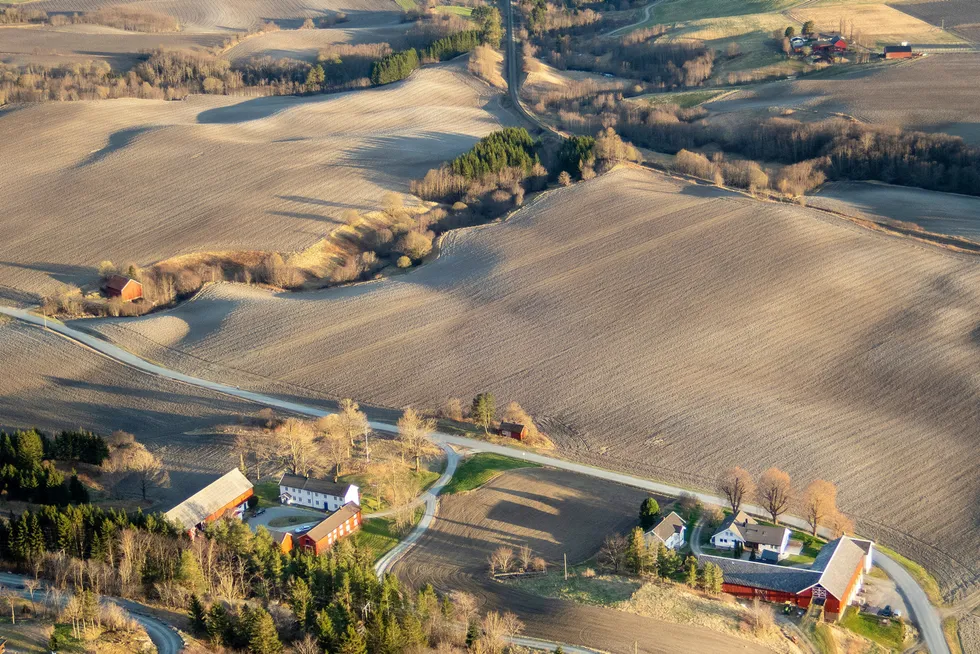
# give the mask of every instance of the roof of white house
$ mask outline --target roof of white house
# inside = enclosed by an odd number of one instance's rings
[[[652,535],[665,542],[676,533],[679,533],[685,525],[685,521],[675,512],[671,511],[668,515],[664,516],[652,529],[647,532],[648,535]]]
[[[756,520],[743,511],[740,511],[736,514],[730,515],[721,523],[716,533],[720,533],[730,529],[737,534],[744,540],[744,534],[741,528],[745,525],[752,525],[757,524]]]
[[[280,479],[279,486],[320,493],[341,498],[344,498],[352,485],[347,483],[335,482],[329,480],[307,477],[285,473]]]
[[[776,546],[781,546],[790,530],[784,527],[756,524],[741,525],[740,530],[745,541],[749,543]]]
[[[181,525],[186,529],[191,529],[232,501],[253,488],[252,484],[241,472],[238,468],[234,468],[170,510],[165,514],[168,519]]]

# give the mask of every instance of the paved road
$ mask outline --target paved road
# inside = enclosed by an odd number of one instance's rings
[[[177,654],[184,649],[184,641],[174,628],[145,613],[145,607],[135,602],[117,598],[106,598],[121,607],[137,622],[144,627],[153,644],[157,649],[158,654]],[[7,573],[0,573],[0,584],[17,591],[23,597],[30,598],[30,594],[23,588],[23,584],[28,578],[23,576]],[[35,599],[40,597],[44,587],[35,592]]]
[[[144,360],[108,342],[49,319],[46,326],[51,330],[119,362],[145,372],[301,415],[321,417],[331,413],[322,409],[182,374]],[[504,455],[619,483],[671,496],[688,493],[707,503],[725,505],[725,501],[717,496],[572,462],[519,449],[449,434],[437,433],[432,436],[437,443]],[[911,613],[910,618],[916,622],[932,654],[951,654],[942,632],[938,615],[925,593],[901,565],[876,550],[874,560],[894,581],[904,596]],[[45,324],[42,318],[22,310],[0,307],[1,313],[35,325]],[[397,425],[379,421],[371,421],[370,426],[377,431],[397,432]],[[781,518],[785,524],[802,529],[807,529],[805,520],[792,516],[785,516]],[[435,506],[429,511],[430,501],[435,504],[435,496],[443,485],[437,483],[430,491],[431,497],[427,499],[427,513],[434,518]],[[759,506],[747,505],[742,509],[751,514],[765,516],[765,512]],[[401,552],[407,550],[420,534],[413,531],[409,538],[416,536]],[[450,460],[446,470],[456,463]],[[431,524],[431,516],[426,525]]]
[[[646,22],[650,19],[650,13],[656,1],[656,0],[644,6],[644,15],[642,19],[628,25],[618,28],[606,33],[604,36],[611,37],[624,33]]]

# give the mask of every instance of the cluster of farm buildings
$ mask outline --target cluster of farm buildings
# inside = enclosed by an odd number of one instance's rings
[[[304,506],[329,512],[324,519],[304,533],[273,530],[269,531],[285,553],[295,547],[321,555],[337,542],[360,529],[362,519],[358,486],[292,475],[284,474],[279,481],[280,500],[283,504]],[[256,502],[253,485],[236,467],[167,512],[166,517],[183,528],[192,539],[210,523],[226,517],[242,519],[249,505]]]
[[[790,47],[793,53],[799,55],[809,55],[814,61],[822,59],[832,61],[844,55],[849,49],[848,41],[842,36],[838,34],[818,35],[811,34],[790,37]],[[883,59],[894,59],[909,58],[914,55],[912,46],[907,41],[900,44],[885,46],[881,54]]]
[[[823,546],[809,567],[798,567],[778,564],[790,555],[792,531],[785,527],[761,524],[742,511],[728,517],[709,539],[713,548],[733,551],[736,557],[701,555],[700,560],[717,564],[723,572],[723,591],[740,598],[749,600],[757,598],[763,601],[790,604],[801,608],[820,607],[825,617],[833,620],[838,619],[855,598],[872,566],[873,541],[842,536]],[[686,542],[686,524],[676,512],[670,512],[646,533],[647,542],[656,545],[662,544],[670,549],[680,549]],[[748,560],[742,558],[743,552],[749,556]]]

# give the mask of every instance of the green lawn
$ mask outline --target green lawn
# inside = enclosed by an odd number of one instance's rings
[[[903,626],[898,620],[884,619],[886,624],[882,624],[882,619],[877,616],[860,612],[854,608],[849,608],[840,622],[841,626],[882,645],[900,651],[904,649]]]
[[[435,12],[456,14],[465,18],[469,18],[471,16],[473,9],[472,7],[467,7],[450,5],[435,6]]]
[[[362,526],[353,536],[355,544],[360,548],[367,548],[371,550],[376,561],[389,551],[400,541],[404,534],[400,534],[396,529],[394,518],[376,518],[363,521]],[[424,511],[422,507],[417,508],[413,517],[412,526],[418,523]]]
[[[575,574],[566,581],[562,572],[557,570],[551,573],[541,576],[514,579],[512,583],[519,588],[538,595],[589,604],[607,606],[630,599],[641,585],[640,581],[617,576],[605,575],[588,578]]]
[[[779,12],[801,3],[801,0],[659,0],[651,12],[651,24],[664,24],[710,18]]]
[[[417,9],[417,4],[412,0],[395,0],[399,7],[406,11],[412,11]]]
[[[654,93],[645,95],[637,96],[631,100],[643,101],[653,105],[676,105],[682,108],[690,108],[701,104],[719,96],[728,91],[722,90],[704,90],[700,91],[681,92],[671,93]]]
[[[453,477],[443,490],[443,494],[459,493],[476,489],[507,470],[529,467],[537,467],[537,464],[492,453],[478,453],[468,458],[458,466]]]
[[[254,485],[253,489],[254,493],[259,499],[258,507],[276,506],[280,504],[279,497],[279,485],[275,482],[263,482]]]
[[[937,580],[921,565],[907,558],[888,548],[876,543],[875,547],[893,559],[904,567],[913,577],[926,593],[932,603],[938,606],[944,604]]]
[[[389,508],[386,502],[374,495],[376,489],[370,482],[365,474],[352,474],[339,477],[341,481],[359,486],[362,512],[366,515],[378,512]],[[412,472],[422,493],[436,482],[442,472],[438,470],[430,470],[424,467],[418,472]]]

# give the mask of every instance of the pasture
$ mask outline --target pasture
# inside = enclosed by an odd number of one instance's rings
[[[856,519],[859,529],[929,567],[949,596],[975,588],[980,557],[976,498],[980,460],[976,445],[980,307],[980,266],[978,259],[867,230],[812,209],[759,202],[711,188],[676,182],[646,171],[624,168],[589,182],[549,192],[518,211],[506,222],[452,233],[443,240],[440,258],[398,278],[313,293],[281,295],[239,285],[213,285],[192,301],[164,314],[128,321],[85,322],[118,344],[191,374],[216,375],[228,382],[313,396],[352,397],[383,407],[437,407],[451,394],[468,400],[478,392],[493,391],[501,404],[516,399],[536,418],[564,456],[707,489],[720,469],[737,464],[758,473],[768,466],[784,467],[801,487],[818,476],[840,484],[842,507]]]
[[[195,95],[182,102],[117,100],[36,105],[0,114],[0,138],[4,143],[4,165],[0,171],[4,200],[0,213],[0,277],[4,285],[32,295],[52,293],[64,283],[80,285],[96,280],[95,267],[102,259],[144,265],[175,256],[205,251],[252,250],[298,250],[313,244],[338,225],[346,209],[376,210],[387,190],[407,191],[409,180],[470,148],[479,138],[513,120],[499,105],[499,94],[466,74],[464,61],[421,69],[407,81],[381,88],[331,95],[253,98]]]

